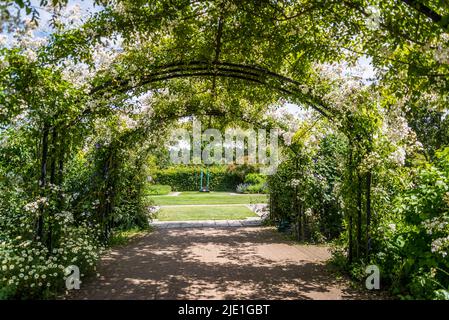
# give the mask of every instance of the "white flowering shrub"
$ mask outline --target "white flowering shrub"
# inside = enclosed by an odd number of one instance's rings
[[[268,178],[268,188],[270,196],[270,218],[279,225],[282,230],[287,223],[291,226],[290,230],[300,240],[319,242],[334,239],[341,233],[343,225],[342,209],[338,201],[339,191],[337,187],[342,173],[342,161],[346,146],[346,142],[339,136],[331,133],[318,141],[306,143],[302,141],[294,140],[285,151],[284,160],[279,166],[276,173]]]
[[[25,180],[15,178],[11,170],[9,175],[10,179],[0,182],[0,299],[23,298],[38,298],[53,297],[65,288],[64,269],[71,264],[79,267],[81,272],[85,275],[94,272],[101,250],[98,231],[99,227],[93,224],[91,215],[82,215],[77,213],[76,220],[73,212],[68,211],[68,207],[74,203],[75,195],[55,186],[51,186],[46,197],[41,196],[33,197],[27,192],[27,185]],[[52,230],[52,239],[51,244],[48,238],[42,239],[36,237],[36,221],[41,209],[52,213],[47,215],[46,219]],[[60,202],[59,206],[55,205],[57,200]]]
[[[19,236],[13,239],[5,238],[0,240],[0,298],[31,298],[52,297],[63,289],[65,281],[64,269],[71,264],[79,267],[82,274],[86,275],[94,271],[101,251],[97,238],[90,227],[86,225],[64,227],[59,241],[59,245],[50,251],[42,242],[23,238]]]

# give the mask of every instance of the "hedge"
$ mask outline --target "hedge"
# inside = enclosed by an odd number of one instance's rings
[[[200,168],[191,166],[177,166],[159,170],[153,173],[152,177],[154,181],[154,183],[164,185],[170,185],[173,191],[196,191],[200,189]],[[229,171],[226,166],[214,166],[209,168],[210,177],[209,180],[209,189],[212,191],[235,191],[237,185],[243,182],[238,173]],[[203,169],[204,174],[203,179],[203,186],[206,186],[206,180],[205,169]]]

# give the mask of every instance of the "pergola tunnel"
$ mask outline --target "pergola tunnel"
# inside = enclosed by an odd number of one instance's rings
[[[385,298],[448,299],[449,200],[449,140],[447,102],[449,67],[448,5],[440,1],[402,0],[388,1],[233,1],[143,0],[135,1],[0,1],[0,197],[0,299],[287,299],[381,299]],[[333,279],[337,270],[342,279]]]

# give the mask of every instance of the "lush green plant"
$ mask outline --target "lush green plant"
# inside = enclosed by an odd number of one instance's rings
[[[416,177],[412,187],[396,197],[395,204],[395,214],[389,222],[384,224],[382,237],[376,238],[379,251],[373,258],[374,262],[381,266],[382,272],[386,282],[392,284],[395,293],[400,294],[406,298],[442,298],[449,285],[449,262],[447,254],[449,249],[449,147],[436,152],[436,159],[434,163],[423,165]]]
[[[60,228],[59,245],[54,247],[50,251],[44,243],[19,236],[12,239],[4,237],[0,242],[0,259],[1,263],[0,294],[0,299],[55,297],[65,285],[65,268],[70,265],[76,265],[80,270],[82,277],[95,272],[97,261],[101,252],[98,236],[92,232],[92,226],[87,223],[80,224],[76,227],[71,225],[71,218],[70,213],[63,213],[55,217]]]
[[[248,186],[247,187],[244,193],[256,194],[261,193],[267,193],[268,190],[266,182],[262,184],[252,184]]]
[[[250,173],[246,175],[244,179],[244,183],[255,185],[258,185],[266,183],[267,179],[268,178],[264,175],[255,173]]]
[[[172,191],[171,186],[167,185],[160,185],[156,184],[154,185],[149,185],[146,190],[147,194],[150,195],[164,195],[168,194]]]
[[[126,229],[128,230],[114,232],[109,242],[110,246],[120,246],[128,244],[129,242],[135,238],[140,236],[146,234],[147,230],[142,230],[141,228],[137,227],[132,227],[134,228]]]
[[[266,175],[259,174],[255,173],[250,173],[245,176],[243,184],[239,184],[236,188],[236,191],[240,193],[252,193],[250,194],[259,193],[267,193],[268,190],[267,185],[267,179]]]
[[[338,185],[342,170],[341,161],[346,145],[345,140],[340,136],[330,135],[322,139],[318,145],[306,148],[301,140],[293,141],[291,146],[286,151],[286,160],[279,165],[276,174],[268,177],[268,185],[270,196],[270,215],[273,220],[279,223],[285,221],[292,223],[293,231],[298,239],[310,241],[320,241],[333,239],[338,236],[342,230],[342,210],[338,203],[339,191]]]

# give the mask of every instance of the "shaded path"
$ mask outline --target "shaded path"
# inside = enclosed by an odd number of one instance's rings
[[[227,227],[229,228],[169,229],[159,229],[125,246],[113,250],[103,258],[99,268],[100,277],[86,280],[79,291],[71,293],[70,298],[79,299],[343,299],[368,298],[359,292],[349,289],[345,282],[336,280],[334,276],[323,263],[331,256],[325,247],[317,246],[294,245],[283,239],[282,236],[269,227]]]

